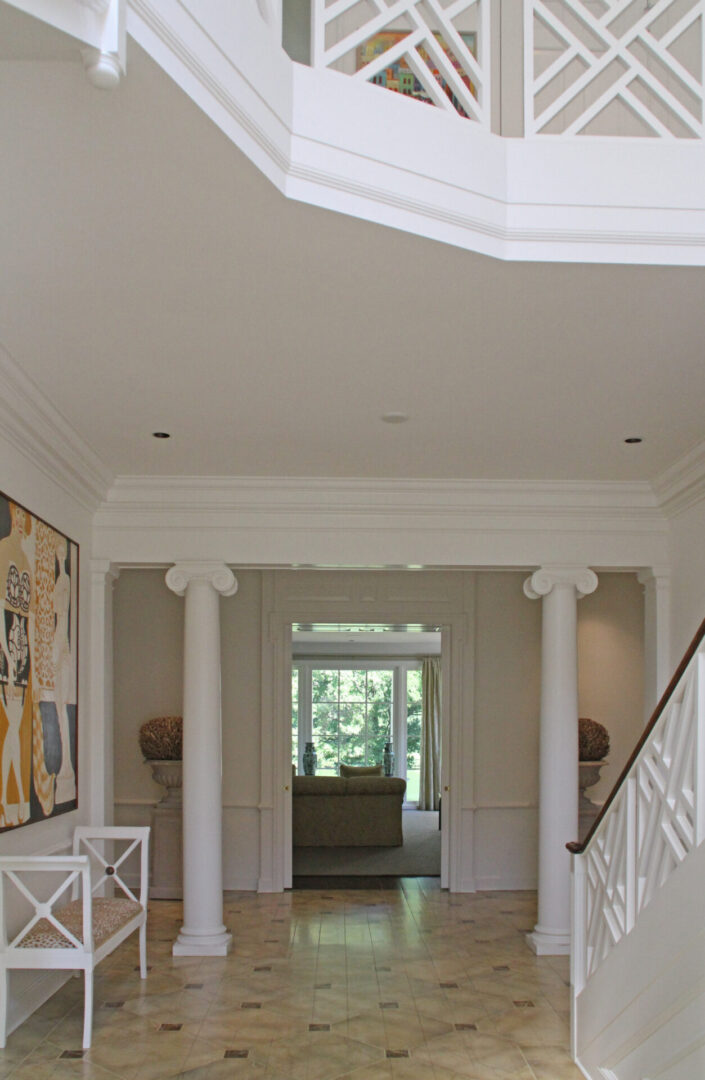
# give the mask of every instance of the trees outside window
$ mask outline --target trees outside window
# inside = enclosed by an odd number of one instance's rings
[[[418,802],[421,722],[421,671],[417,660],[408,661],[329,663],[318,661],[296,661],[293,668],[292,691],[292,745],[293,761],[302,773],[302,756],[306,740],[313,741],[317,756],[317,775],[338,775],[340,763],[352,765],[376,765],[382,763],[385,743],[391,739],[395,753],[395,774],[407,780],[406,802]]]
[[[406,759],[406,777],[407,783],[406,802],[418,803],[419,793],[420,771],[421,734],[422,712],[422,688],[421,671],[420,667],[406,671],[406,716],[407,720]]]

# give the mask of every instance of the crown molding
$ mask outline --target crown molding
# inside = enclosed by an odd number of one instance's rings
[[[7,440],[25,457],[44,474],[87,510],[94,511],[106,496],[113,476],[98,456],[56,409],[4,348],[0,345],[0,378],[3,390],[0,400],[0,425]]]
[[[235,516],[240,524],[245,516],[315,516],[333,513],[339,518],[412,516],[416,519],[469,518],[476,524],[481,517],[507,518],[507,528],[518,518],[527,523],[533,515],[548,517],[610,520],[612,526],[657,528],[665,523],[650,485],[646,482],[533,481],[486,480],[322,478],[207,476],[117,476],[96,515],[96,525],[128,519],[145,525],[150,521],[164,522],[165,514],[184,523],[209,515],[219,528],[224,517]]]
[[[704,440],[653,479],[652,486],[660,507],[667,517],[676,516],[705,498],[705,442]]]
[[[287,197],[503,259],[671,265],[705,265],[705,205],[697,178],[705,171],[705,146],[701,140],[612,139],[601,137],[505,139],[465,121],[427,109],[331,70],[317,70],[291,62],[278,44],[255,3],[239,4],[236,28],[229,8],[214,0],[128,0],[128,32],[220,128]]]
[[[214,558],[233,566],[402,567],[523,567],[575,563],[602,568],[642,568],[668,562],[668,524],[648,483],[359,479],[240,477],[118,477],[93,518],[94,554],[123,566]]]

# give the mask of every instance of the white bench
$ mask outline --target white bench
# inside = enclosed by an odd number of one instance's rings
[[[146,978],[146,932],[148,877],[148,827],[77,827],[74,833],[73,854],[65,856],[0,856],[0,1047],[5,1048],[7,1038],[8,974],[10,969],[58,969],[83,970],[85,987],[83,1046],[86,1050],[91,1045],[93,1002],[93,969],[133,932],[139,928],[140,978]],[[140,883],[137,895],[127,886],[118,871],[128,857],[138,849],[140,857]],[[11,896],[13,891],[32,906],[33,913],[20,929],[8,931],[8,915],[16,921],[17,895]],[[110,885],[119,887],[122,895],[96,896],[97,891],[113,891]]]

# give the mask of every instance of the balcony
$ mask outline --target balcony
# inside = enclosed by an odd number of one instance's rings
[[[121,25],[288,197],[507,260],[696,265],[705,264],[704,0],[243,0],[235,6],[208,0],[15,0],[15,6],[44,18],[55,7],[55,23],[104,54],[100,39],[81,32],[87,13],[102,7],[118,29],[105,57],[116,69],[129,67],[129,48],[119,48]],[[80,13],[79,29],[71,29],[67,11]]]

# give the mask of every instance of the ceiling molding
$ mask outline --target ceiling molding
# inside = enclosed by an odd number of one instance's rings
[[[533,567],[545,564],[576,562],[596,568],[640,568],[668,563],[668,523],[648,483],[501,481],[392,480],[243,477],[151,477],[118,477],[93,518],[94,554],[122,565],[200,558],[219,559],[230,565],[391,568],[454,567]]]
[[[700,140],[611,139],[603,137],[509,139],[481,130],[478,126],[426,108],[330,70],[317,70],[292,62],[274,41],[255,4],[239,4],[236,34],[229,8],[212,0],[199,0],[198,5],[170,0],[128,0],[128,32],[223,131],[287,197],[506,260],[663,265],[705,265],[705,206],[697,180],[705,167],[705,147]]]
[[[603,516],[619,519],[640,519],[653,523],[661,518],[658,502],[649,482],[589,481],[394,479],[204,476],[117,476],[99,512],[104,516],[114,511],[151,514],[182,511],[199,515],[209,512],[318,514],[333,511],[337,514],[412,514],[419,516],[482,514],[521,514]]]
[[[113,476],[92,449],[46,398],[39,388],[24,372],[4,347],[0,346],[0,378],[3,389],[0,399],[0,423],[4,435],[29,461],[86,509],[93,511],[105,499]]]
[[[672,517],[686,510],[705,498],[705,441],[703,441],[658,475],[653,481],[652,486],[661,508],[668,517]]]

